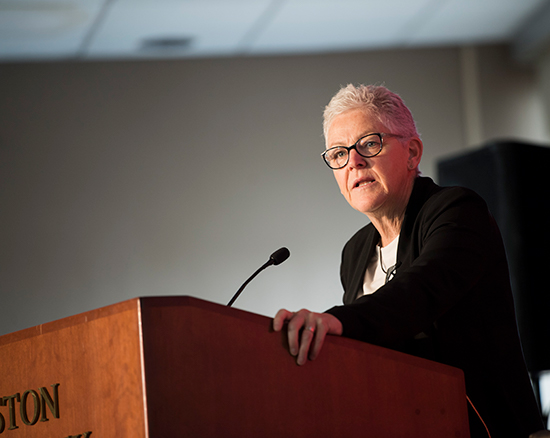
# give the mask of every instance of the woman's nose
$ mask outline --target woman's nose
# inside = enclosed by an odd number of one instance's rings
[[[365,158],[360,155],[355,149],[352,149],[349,153],[349,160],[348,165],[353,168],[359,168],[366,167],[367,163]]]

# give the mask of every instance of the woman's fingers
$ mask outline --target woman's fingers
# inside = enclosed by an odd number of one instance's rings
[[[327,334],[342,335],[342,326],[339,320],[330,314],[318,313],[303,309],[298,312],[290,312],[285,309],[281,309],[276,315],[273,322],[273,327],[275,331],[281,331],[286,321],[288,322],[287,331],[289,350],[292,355],[296,357],[298,365],[304,365],[307,359],[314,360],[320,352]]]
[[[292,312],[287,311],[289,310],[284,309],[280,309],[275,316],[273,320],[273,329],[277,332],[281,330],[286,322],[291,319],[291,317],[295,314]]]

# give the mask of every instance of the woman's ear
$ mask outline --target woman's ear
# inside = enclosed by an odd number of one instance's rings
[[[414,137],[408,141],[408,145],[407,145],[409,153],[408,166],[410,170],[417,168],[421,160],[423,152],[423,143],[418,137]]]

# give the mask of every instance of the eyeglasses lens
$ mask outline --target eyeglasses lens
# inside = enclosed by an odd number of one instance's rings
[[[371,134],[361,138],[352,148],[342,147],[335,147],[327,150],[324,156],[327,163],[332,169],[339,169],[345,167],[349,158],[349,149],[354,148],[363,157],[368,158],[377,155],[380,151],[382,146],[380,136],[377,134]]]
[[[375,155],[380,151],[381,147],[381,142],[380,138],[377,134],[373,134],[367,136],[360,139],[356,145],[356,149],[358,153],[364,157],[371,157]]]

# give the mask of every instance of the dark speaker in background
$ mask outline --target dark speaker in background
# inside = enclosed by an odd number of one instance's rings
[[[519,330],[528,369],[535,376],[545,370],[550,370],[550,165],[550,148],[513,141],[498,141],[486,144],[483,148],[465,152],[458,156],[443,159],[438,162],[439,184],[443,186],[463,186],[474,190],[485,199],[501,230],[507,254]]]

